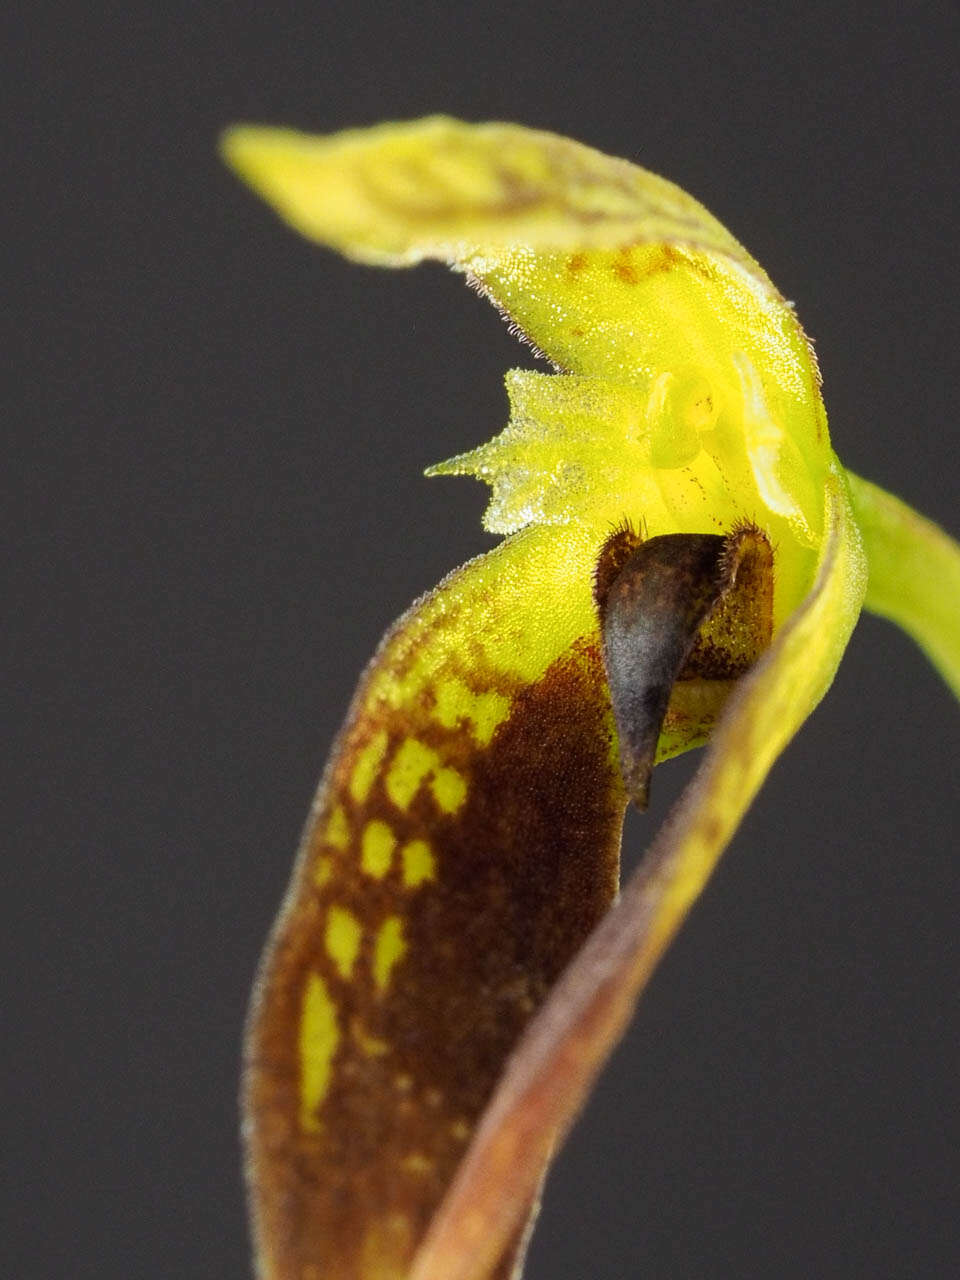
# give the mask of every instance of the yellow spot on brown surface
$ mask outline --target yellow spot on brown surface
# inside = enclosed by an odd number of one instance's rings
[[[496,728],[510,713],[511,699],[494,689],[476,693],[455,676],[443,681],[437,688],[434,714],[439,723],[447,729],[454,729],[464,722],[469,724],[476,742],[481,746],[488,746]]]
[[[326,885],[330,878],[332,873],[332,860],[327,856],[321,856],[316,859],[313,872],[313,879],[314,885],[318,888],[322,888]]]
[[[403,882],[406,888],[415,888],[425,882],[436,878],[436,862],[431,845],[424,839],[414,839],[401,848],[401,858],[403,873]]]
[[[324,843],[340,851],[345,851],[348,847],[350,840],[350,830],[348,821],[343,805],[337,805],[333,810],[328,821],[324,834]]]
[[[466,799],[468,787],[467,781],[462,774],[453,768],[446,767],[437,769],[432,782],[432,790],[438,806],[446,813],[453,814],[460,808]]]
[[[299,1034],[300,1088],[300,1127],[307,1132],[316,1132],[319,1127],[317,1112],[326,1095],[330,1080],[332,1060],[340,1037],[336,1008],[323,979],[317,973],[311,973],[308,978],[302,1000]]]
[[[390,1047],[388,1043],[370,1034],[359,1019],[354,1018],[351,1023],[351,1034],[365,1055],[372,1057],[382,1056],[388,1052]]]
[[[409,1219],[399,1212],[393,1212],[372,1223],[365,1233],[361,1253],[361,1266],[357,1273],[365,1280],[397,1280],[408,1272],[414,1232]]]
[[[397,807],[405,811],[426,777],[435,770],[439,763],[439,757],[434,750],[416,738],[406,738],[399,747],[390,765],[385,784],[388,796]]]
[[[572,652],[542,684],[523,689],[507,674],[473,686],[510,689],[511,709],[485,750],[478,750],[472,719],[463,715],[447,730],[435,716],[437,686],[452,670],[410,701],[404,684],[403,716],[377,691],[342,740],[350,755],[334,761],[329,809],[318,811],[316,854],[331,857],[334,873],[321,894],[312,885],[317,861],[308,864],[303,898],[274,945],[261,1019],[249,1044],[257,1122],[251,1151],[265,1179],[257,1190],[259,1221],[279,1242],[274,1272],[300,1280],[302,1264],[319,1265],[324,1277],[408,1276],[414,1250],[530,1011],[592,927],[614,891],[619,793],[603,783],[616,776],[609,707],[596,693],[604,690],[602,658],[596,645],[585,659]],[[350,908],[363,927],[349,981],[324,946],[330,906]],[[395,838],[389,871],[379,880],[361,870],[364,829],[379,818]],[[407,737],[421,744],[406,761],[416,767],[407,810],[398,809],[386,786],[391,769]],[[362,805],[353,798],[359,753],[382,725],[389,736]],[[440,807],[433,788],[440,769],[453,769],[467,797],[453,816]],[[344,852],[322,842],[335,805],[345,808],[351,838]],[[326,1061],[310,1061],[307,1046],[323,1040],[306,1014],[309,1003],[327,1016]],[[481,983],[493,1009],[476,1027],[463,1021]],[[312,971],[326,981],[327,1004],[304,999]],[[280,1141],[268,1126],[281,1106],[291,1131]],[[472,636],[457,634],[457,663],[472,657]],[[407,1155],[436,1161],[431,1171],[401,1167]],[[402,1219],[392,1228],[385,1219],[400,1209],[411,1232],[406,1246]],[[412,885],[433,859],[435,878]],[[474,667],[456,673],[469,685],[475,680]],[[541,757],[556,762],[555,770],[537,767]],[[418,838],[427,846],[403,853]],[[367,1249],[367,1230],[379,1223]]]
[[[398,916],[389,916],[384,921],[377,934],[374,947],[373,972],[377,987],[383,992],[389,984],[393,969],[402,958],[407,950],[407,944],[404,936],[402,919]]]
[[[326,950],[336,966],[342,978],[349,981],[359,951],[362,934],[362,925],[352,912],[342,906],[332,905],[328,913],[325,932],[325,942]]]
[[[388,737],[386,729],[377,732],[358,753],[351,776],[349,786],[350,794],[358,804],[365,801],[375,779],[387,747]]]
[[[421,1153],[417,1152],[413,1152],[404,1157],[401,1162],[401,1167],[404,1171],[418,1175],[424,1175],[430,1173],[434,1167],[434,1161]]]
[[[361,854],[361,865],[364,872],[378,879],[383,878],[390,869],[394,850],[397,842],[394,833],[388,824],[376,818],[368,823],[363,832]]]

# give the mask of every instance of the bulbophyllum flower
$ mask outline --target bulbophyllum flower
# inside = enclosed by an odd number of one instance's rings
[[[960,694],[960,547],[897,499],[845,470],[831,447],[814,354],[794,314],[762,269],[711,215],[672,183],[571,141],[507,124],[472,126],[442,117],[315,138],[280,129],[236,127],[224,139],[226,160],[299,231],[360,261],[400,267],[436,257],[463,273],[556,368],[507,374],[511,421],[494,441],[431,469],[433,474],[474,474],[493,488],[484,526],[505,540],[454,572],[393,626],[364,675],[326,771],[253,996],[244,1069],[244,1129],[258,1271],[263,1280],[501,1280],[519,1273],[527,1230],[546,1170],[655,967],[777,757],[827,690],[863,606],[903,625]],[[645,805],[654,763],[706,743],[701,767],[619,896],[619,839],[627,802]]]

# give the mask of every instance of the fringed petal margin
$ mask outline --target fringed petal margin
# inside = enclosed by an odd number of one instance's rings
[[[701,766],[621,896],[568,969],[522,1039],[487,1110],[466,1157],[416,1257],[410,1280],[488,1280],[518,1231],[552,1155],[571,1127],[600,1069],[624,1031],[645,984],[707,880],[772,765],[829,688],[861,608],[866,582],[864,555],[844,479],[838,466],[827,483],[827,529],[815,583],[807,598],[780,630],[767,654],[741,683],[719,722]]]
[[[958,698],[960,698],[960,545],[935,524],[910,508],[907,504],[877,486],[848,472],[851,494],[868,562],[868,581],[865,608],[896,623],[914,639]]]

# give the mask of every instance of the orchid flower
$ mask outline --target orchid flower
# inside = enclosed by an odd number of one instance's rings
[[[296,230],[361,262],[403,267],[436,257],[461,272],[555,368],[507,374],[511,419],[499,437],[428,472],[479,477],[493,489],[484,527],[505,537],[493,550],[456,570],[393,626],[364,675],[324,776],[254,993],[243,1074],[244,1140],[258,1275],[264,1280],[498,1280],[517,1275],[545,1172],[656,966],[776,759],[828,689],[863,606],[904,626],[960,696],[960,546],[900,501],[844,469],[831,447],[815,357],[794,313],[756,262],[705,209],[667,180],[563,138],[502,123],[475,126],[440,117],[316,138],[281,129],[238,126],[224,136],[225,158]],[[619,894],[618,852],[626,804],[645,805],[655,762],[707,743],[700,769]]]

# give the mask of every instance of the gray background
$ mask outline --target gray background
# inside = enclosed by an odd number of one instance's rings
[[[0,1271],[8,1277],[244,1277],[248,1271],[234,1114],[238,1049],[248,985],[320,770],[358,674],[386,624],[451,567],[490,543],[478,526],[484,491],[467,480],[423,481],[423,466],[486,438],[506,422],[503,370],[529,361],[490,309],[439,268],[392,274],[349,266],[293,237],[219,166],[214,142],[224,124],[242,118],[323,130],[438,110],[556,129],[665,173],[701,198],[767,266],[817,341],[835,444],[844,459],[957,531],[958,145],[957,5],[787,6],[784,13],[725,3],[449,6],[164,4],[132,3],[35,9],[35,27],[6,41],[15,97],[6,200],[13,227],[5,327],[9,496],[4,499],[6,724],[13,735],[4,790],[3,1208]],[[529,1266],[531,1280],[948,1276],[960,1272],[957,1093],[958,709],[906,638],[865,618],[830,697],[777,768],[663,969],[553,1174]],[[684,763],[658,772],[653,818],[627,830],[634,857],[684,776]]]

